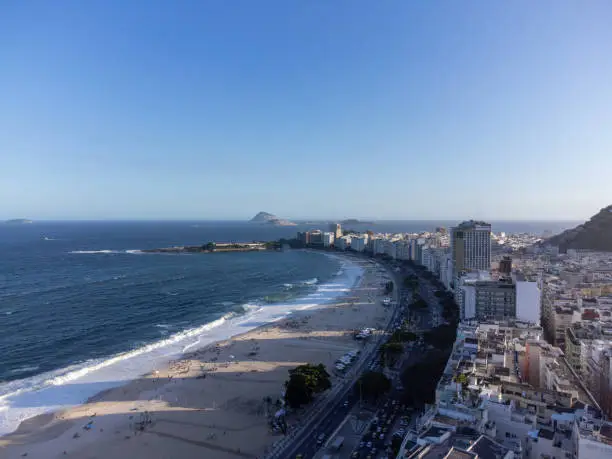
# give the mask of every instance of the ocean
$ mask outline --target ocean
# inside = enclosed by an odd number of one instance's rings
[[[296,231],[317,227],[312,225],[293,227],[273,227],[237,222],[37,222],[23,225],[0,225],[0,435],[13,431],[23,419],[51,410],[81,403],[98,392],[128,381],[185,352],[283,317],[295,310],[320,306],[347,291],[360,275],[360,268],[333,256],[303,251],[202,254],[142,254],[138,250],[178,245],[203,244],[210,241],[242,242],[295,236]],[[556,232],[575,224],[554,222],[510,222],[511,226],[497,225],[496,231]],[[377,222],[371,229],[386,232],[430,230],[446,222]]]

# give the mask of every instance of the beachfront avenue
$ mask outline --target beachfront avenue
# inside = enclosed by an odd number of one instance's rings
[[[375,339],[368,342],[362,352],[360,360],[341,382],[336,385],[324,398],[320,400],[311,409],[305,420],[283,441],[278,444],[276,449],[265,457],[269,459],[277,459],[301,457],[305,459],[315,457],[318,451],[331,442],[334,437],[333,432],[344,422],[351,411],[359,402],[358,392],[355,388],[356,382],[364,371],[369,368],[374,368],[378,355],[379,348],[401,314],[400,295],[401,276],[385,265],[388,277],[394,281],[395,287],[393,291],[393,309],[383,329],[376,332]],[[379,302],[383,300],[384,292],[380,291],[375,301]]]

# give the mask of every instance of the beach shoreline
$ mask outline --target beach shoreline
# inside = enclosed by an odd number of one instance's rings
[[[334,360],[349,350],[360,346],[352,337],[352,330],[367,326],[382,327],[391,311],[380,304],[381,267],[367,260],[333,254],[351,263],[361,265],[362,271],[357,283],[333,301],[299,311],[218,342],[206,345],[171,361],[167,365],[118,387],[105,390],[92,397],[83,405],[37,416],[22,422],[16,431],[0,438],[0,457],[66,457],[187,457],[261,457],[281,436],[269,432],[267,417],[275,408],[290,368],[307,362],[324,363],[332,374]],[[107,447],[102,455],[99,445],[111,443],[112,454]],[[342,376],[333,374],[335,382],[341,380]],[[289,417],[290,424],[297,421]]]

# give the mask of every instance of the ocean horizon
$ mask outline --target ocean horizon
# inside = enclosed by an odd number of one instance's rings
[[[23,420],[40,413],[81,403],[102,390],[124,383],[153,369],[161,363],[214,341],[222,340],[285,316],[293,311],[321,306],[348,290],[359,276],[359,268],[328,254],[303,251],[190,255],[142,254],[139,250],[180,245],[195,245],[213,241],[239,241],[268,240],[291,236],[314,225],[283,227],[224,221],[131,221],[41,222],[22,225],[0,225],[0,356],[0,434],[10,433]],[[419,232],[444,226],[442,221],[376,222],[372,229],[383,232]],[[511,225],[499,225],[497,231],[518,232],[555,231],[550,222],[515,222]]]

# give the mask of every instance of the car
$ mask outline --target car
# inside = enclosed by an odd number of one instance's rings
[[[368,448],[372,448],[372,442],[370,441],[369,440],[366,444],[367,449]]]
[[[349,404],[348,400],[344,402],[343,405],[345,408],[349,406]]]
[[[360,453],[358,451],[354,451],[351,456],[351,459],[358,459],[360,457]]]
[[[376,432],[380,433],[382,431],[382,427],[378,426],[380,427],[377,427]]]
[[[387,433],[388,432],[388,428],[386,427],[385,426],[382,430],[383,433]]]
[[[379,438],[381,441],[384,440],[385,436],[384,432],[383,434],[382,432],[379,436]]]
[[[370,453],[374,456],[376,455],[377,450],[374,446],[374,449],[373,447]]]
[[[361,441],[359,444],[359,448],[363,448],[364,447],[366,443],[365,441]]]

